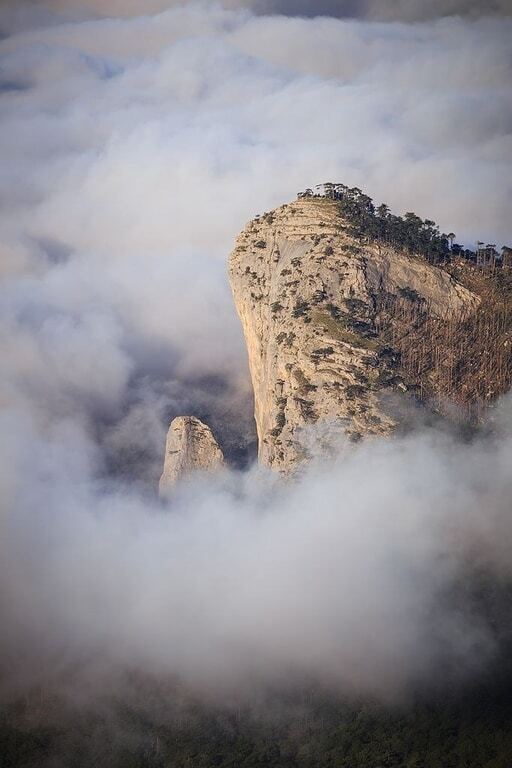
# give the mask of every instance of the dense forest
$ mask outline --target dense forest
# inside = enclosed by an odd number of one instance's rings
[[[429,219],[421,219],[415,212],[407,212],[403,217],[393,214],[385,203],[375,206],[373,199],[356,187],[350,188],[343,184],[329,182],[316,186],[318,196],[338,201],[343,218],[351,224],[353,236],[378,240],[422,256],[433,264],[447,263],[453,254],[472,260],[476,260],[476,252],[454,243],[455,233],[442,233],[436,223]],[[316,196],[312,189],[297,194],[299,198]]]
[[[194,703],[173,713],[162,699],[157,707],[154,690],[136,704],[113,702],[108,710],[104,702],[95,709],[65,712],[58,721],[27,724],[21,716],[5,718],[0,723],[0,768],[224,768],[510,768],[512,757],[512,709],[509,698],[511,678],[501,675],[462,694],[447,692],[407,708],[389,707],[368,703],[357,706],[312,691],[296,697],[296,702],[283,699],[271,702],[265,715],[255,710],[235,711],[218,707],[206,708]]]

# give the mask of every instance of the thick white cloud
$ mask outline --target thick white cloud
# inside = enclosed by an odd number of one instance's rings
[[[101,665],[103,679],[94,681],[95,664],[104,659],[111,671],[125,665],[202,690],[245,692],[307,678],[332,690],[375,696],[387,700],[408,695],[418,684],[434,687],[448,680],[459,681],[485,668],[498,651],[496,628],[476,611],[466,585],[472,569],[503,582],[511,577],[509,552],[512,539],[510,512],[511,440],[462,446],[438,433],[352,448],[335,464],[315,468],[287,487],[254,472],[185,485],[166,510],[124,488],[99,489],[86,479],[91,473],[89,452],[70,425],[62,426],[42,443],[24,420],[9,427],[4,417],[2,429],[12,433],[11,451],[2,456],[1,469],[16,487],[4,517],[0,564],[6,629],[0,640],[3,658],[11,657],[14,647],[23,665],[14,664],[5,679],[6,686],[43,659],[37,680],[53,688],[55,671],[79,664],[88,686],[110,689],[111,677]],[[26,455],[26,441],[32,444],[32,455]]]
[[[33,579],[51,599],[59,581],[77,593],[63,593],[53,606],[27,585],[26,601],[16,601],[21,626],[55,610],[55,632],[70,636],[71,650],[80,645],[69,626],[91,621],[85,639],[98,630],[112,635],[118,648],[126,632],[128,659],[152,647],[148,634],[133,630],[137,621],[142,628],[155,624],[155,663],[161,658],[167,670],[183,669],[193,615],[200,615],[201,635],[213,644],[215,663],[225,662],[220,640],[225,634],[240,654],[244,671],[252,641],[260,658],[282,664],[288,634],[317,617],[318,645],[307,638],[294,649],[289,662],[324,675],[333,668],[348,606],[337,616],[338,595],[347,578],[352,543],[360,554],[359,578],[373,557],[387,559],[394,524],[364,548],[356,522],[368,514],[373,525],[372,497],[349,496],[343,501],[339,519],[330,514],[338,493],[359,478],[346,473],[346,483],[313,478],[273,504],[277,519],[259,524],[260,484],[249,485],[240,510],[237,494],[218,485],[186,498],[179,509],[191,517],[187,528],[145,506],[131,481],[153,483],[158,475],[167,420],[179,412],[207,417],[233,452],[240,451],[253,436],[246,353],[227,283],[226,259],[238,229],[255,214],[293,198],[296,191],[329,179],[357,185],[399,211],[416,210],[469,243],[477,239],[510,242],[512,20],[454,18],[416,24],[255,16],[247,8],[227,9],[209,3],[44,3],[5,6],[1,24],[11,34],[0,43],[0,284],[3,410],[1,488],[8,508],[7,598],[15,601],[18,570],[51,520],[50,544],[33,560]],[[416,611],[408,612],[412,598],[429,608],[433,593],[425,560],[425,578],[414,593],[394,596],[395,573],[384,574],[382,603],[390,613],[402,612],[404,649],[416,643]],[[387,629],[371,588],[361,595],[360,617],[351,604],[349,637],[353,650],[367,614],[369,624],[390,632],[376,659],[386,667],[391,652],[392,626]],[[316,540],[333,573],[322,571],[306,614],[293,590],[308,588],[299,566],[306,555],[306,574],[315,572],[301,541]],[[285,644],[274,634],[255,633],[255,623],[265,626],[289,594],[293,622],[279,625]],[[388,490],[405,512],[397,520],[404,522],[411,497],[400,474]],[[195,581],[193,559],[226,539],[219,550],[224,560],[208,559]],[[346,564],[334,563],[337,551],[323,548],[331,530],[333,542],[346,542]],[[209,590],[220,579],[219,599],[233,612],[223,617],[217,636],[216,596]],[[405,531],[401,579],[410,569],[414,538]],[[86,562],[96,558],[98,568],[89,595]],[[117,598],[122,602],[120,624],[106,621]],[[406,669],[413,676],[430,667],[412,658]],[[371,689],[355,658],[354,682]],[[279,583],[286,537],[295,537]],[[88,605],[89,614],[66,613],[68,603]],[[131,562],[144,591],[132,591]],[[250,570],[267,557],[268,574]],[[100,491],[116,475],[116,492]],[[152,547],[163,546],[146,572]],[[324,515],[317,529],[317,498]],[[229,572],[242,584],[236,595]],[[389,469],[395,471],[396,457],[391,450]],[[237,626],[236,614],[251,610]]]

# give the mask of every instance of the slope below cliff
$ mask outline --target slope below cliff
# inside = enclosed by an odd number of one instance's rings
[[[334,200],[313,197],[299,200],[251,221],[238,238],[229,263],[231,287],[245,335],[254,393],[260,463],[286,472],[318,451],[323,452],[344,436],[356,441],[366,435],[389,435],[397,426],[397,418],[390,407],[391,393],[428,389],[428,371],[423,370],[414,375],[414,365],[401,366],[402,351],[396,350],[411,324],[417,328],[430,321],[447,323],[456,318],[458,323],[476,313],[481,298],[445,270],[385,244],[355,236]]]

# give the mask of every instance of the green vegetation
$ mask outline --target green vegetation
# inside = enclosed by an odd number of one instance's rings
[[[349,327],[350,318],[344,316],[340,313],[336,318],[328,312],[320,311],[315,311],[312,316],[312,321],[317,325],[323,326],[331,338],[338,341],[346,343],[358,348],[370,350],[374,350],[378,349],[378,343],[375,339],[367,338]]]
[[[278,301],[274,301],[270,306],[271,311],[274,315],[280,312],[284,309],[283,305]]]
[[[366,387],[360,384],[354,384],[346,387],[345,393],[348,400],[363,396],[366,392]]]
[[[425,299],[415,290],[407,286],[402,288],[398,288],[398,292],[401,297],[410,300],[408,301],[421,302],[425,302]]]
[[[113,705],[106,723],[104,703],[97,714],[64,712],[58,726],[12,725],[6,717],[0,723],[0,768],[89,768],[94,765],[104,768],[509,768],[512,763],[512,710],[506,677],[501,682],[476,688],[470,692],[448,695],[401,710],[374,705],[354,706],[308,691],[305,705],[302,696],[274,701],[265,707],[265,712],[252,710],[230,711],[219,707],[202,708],[190,704],[185,711],[172,712],[164,700],[130,706]]]
[[[292,332],[287,333],[285,332],[281,332],[277,335],[276,340],[278,344],[283,344],[290,349],[296,337],[296,334]]]
[[[280,409],[276,416],[276,423],[274,429],[270,430],[270,434],[274,437],[278,437],[281,433],[286,423],[286,418],[284,410],[286,403],[286,398],[280,398],[280,400],[284,400],[284,405],[282,402],[278,404]]]
[[[447,262],[453,251],[468,258],[476,258],[476,254],[453,243],[454,233],[441,233],[435,222],[428,219],[423,220],[413,212],[407,212],[403,217],[392,214],[385,202],[376,207],[372,199],[356,187],[350,188],[344,184],[328,182],[317,186],[318,195],[338,202],[341,215],[350,224],[350,234],[361,239],[378,240],[403,249],[411,253],[418,254],[435,264]],[[302,198],[314,196],[313,190],[309,189],[298,195]],[[360,249],[355,246],[346,246],[356,252]]]
[[[343,300],[345,305],[350,312],[354,314],[358,313],[364,316],[367,312],[367,306],[365,302],[360,299],[354,298],[346,298]],[[333,311],[331,308],[331,312]]]
[[[316,349],[311,353],[311,357],[317,359],[323,358],[324,359],[330,357],[334,352],[334,348],[330,346]]]
[[[294,399],[299,407],[302,416],[306,422],[314,422],[318,420],[318,416],[314,409],[314,402],[301,397],[295,396]]]
[[[306,377],[304,373],[300,368],[297,367],[293,369],[293,376],[297,382],[299,389],[300,393],[305,393],[316,390],[317,386],[310,383]]]
[[[303,317],[307,315],[310,309],[310,304],[306,301],[302,299],[298,299],[296,302],[292,312],[293,317],[296,318]]]

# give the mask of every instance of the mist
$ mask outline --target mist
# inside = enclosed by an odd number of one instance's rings
[[[3,527],[1,562],[4,608],[3,659],[9,659],[12,678],[3,676],[8,688],[20,684],[29,669],[39,683],[58,680],[58,673],[81,663],[90,687],[99,663],[98,689],[111,684],[108,668],[135,668],[160,678],[177,679],[196,691],[239,692],[306,679],[338,692],[398,701],[420,687],[463,681],[482,672],[499,654],[499,632],[461,588],[474,574],[484,574],[504,584],[511,578],[509,551],[512,543],[510,437],[481,438],[467,445],[434,428],[408,437],[371,442],[360,447],[341,446],[339,459],[311,468],[290,484],[257,470],[195,479],[184,485],[165,506],[117,485],[100,485],[91,478],[90,456],[69,428],[41,445],[25,423],[12,437],[11,453],[2,457],[2,467],[11,486]],[[511,416],[511,402],[503,403],[503,418]],[[27,439],[33,444],[31,456],[23,456]],[[33,456],[44,457],[33,470]]]
[[[1,584],[5,691],[10,691],[94,658],[100,684],[105,666],[133,666],[153,674],[175,676],[202,690],[307,676],[336,689],[392,699],[449,673],[464,680],[490,664],[500,646],[494,630],[472,606],[449,598],[475,555],[496,579],[508,579],[510,438],[465,445],[446,434],[424,430],[410,437],[346,450],[328,467],[315,467],[287,487],[252,466],[255,437],[245,347],[226,276],[226,260],[237,233],[252,216],[293,199],[297,191],[329,179],[358,186],[399,212],[414,210],[470,246],[476,241],[511,243],[512,25],[505,3],[486,8],[474,3],[407,4],[324,4],[320,12],[340,17],[313,18],[312,4],[84,2],[5,3],[0,10],[0,195],[1,493],[2,497]],[[194,414],[211,424],[234,468],[222,476],[185,486],[166,508],[155,499],[167,426],[179,414]],[[505,423],[511,404],[504,402],[499,418]]]

